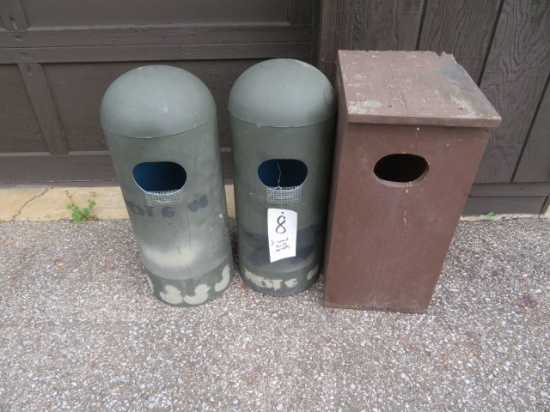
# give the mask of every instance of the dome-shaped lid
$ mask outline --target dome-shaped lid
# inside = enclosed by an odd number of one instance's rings
[[[143,138],[168,136],[184,132],[198,127],[205,123],[215,115],[216,110],[213,98],[207,87],[194,75],[184,70],[172,66],[152,65],[134,69],[122,75],[110,85],[101,103],[101,123],[104,130],[113,134],[130,137]]]
[[[316,68],[303,62],[291,59],[273,59],[256,64],[247,70],[238,78],[231,91],[229,102],[229,110],[232,116],[251,123],[275,127],[291,127],[304,126],[319,123],[331,117],[336,111],[336,100],[334,91],[328,79]]]

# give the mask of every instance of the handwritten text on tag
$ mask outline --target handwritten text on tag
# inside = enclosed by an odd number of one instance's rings
[[[268,236],[270,256],[270,261],[273,262],[286,258],[296,256],[297,222],[297,212],[290,210],[284,209],[268,208]]]

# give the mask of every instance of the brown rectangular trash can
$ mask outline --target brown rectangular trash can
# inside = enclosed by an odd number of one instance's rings
[[[463,68],[457,64],[452,55],[438,55],[432,52],[386,52],[340,51],[338,57],[338,76],[339,116],[325,259],[325,305],[330,307],[387,310],[421,313],[427,310],[453,236],[492,129],[500,124],[500,117]]]

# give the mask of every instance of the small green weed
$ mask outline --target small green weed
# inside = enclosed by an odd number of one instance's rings
[[[93,210],[96,204],[95,200],[93,200],[96,196],[96,192],[92,192],[91,195],[92,199],[89,199],[88,200],[88,206],[81,208],[75,203],[71,194],[66,190],[66,197],[70,200],[70,204],[66,207],[72,212],[71,216],[72,220],[77,224],[75,225],[80,225],[84,221],[97,220],[97,217],[93,214]]]
[[[486,214],[486,218],[491,221],[495,221],[495,214],[494,212],[490,212]]]

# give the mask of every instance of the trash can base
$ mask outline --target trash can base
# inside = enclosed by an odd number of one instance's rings
[[[227,209],[222,174],[215,101],[205,84],[194,75],[180,68],[162,65],[149,65],[131,70],[114,81],[105,93],[101,105],[101,122],[143,263],[147,270],[149,282],[155,296],[163,302],[176,306],[193,306],[207,302],[217,296],[229,285],[233,272],[231,245],[227,223]]]
[[[273,59],[256,64],[242,74],[231,90],[228,107],[230,114],[235,195],[238,231],[239,268],[243,281],[253,290],[272,296],[287,296],[299,293],[310,287],[317,280],[323,250],[337,105],[334,91],[328,79],[314,66],[291,59]]]
[[[174,306],[183,307],[197,306],[208,302],[214,299],[226,290],[230,285],[234,275],[234,270],[231,259],[228,259],[213,270],[202,275],[183,280],[170,279],[163,278],[154,274],[146,268],[145,269],[149,285],[155,297],[164,303]]]
[[[318,280],[320,273],[319,265],[305,269],[300,269],[299,271],[281,274],[274,273],[256,272],[241,265],[241,277],[246,284],[253,290],[271,296],[292,296],[303,292],[312,286]]]

